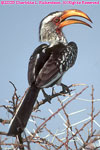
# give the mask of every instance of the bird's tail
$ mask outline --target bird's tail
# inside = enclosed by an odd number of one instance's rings
[[[8,134],[8,136],[15,136],[21,133],[21,131],[22,133],[27,123],[33,108],[35,102],[37,98],[39,92],[39,88],[38,88],[34,85],[33,85],[30,87],[29,88],[24,98],[20,104],[17,110],[16,109],[16,113],[14,117],[11,121],[10,128]]]

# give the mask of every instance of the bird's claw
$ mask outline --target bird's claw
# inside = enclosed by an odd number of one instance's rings
[[[61,83],[62,89],[62,90],[65,94],[66,92],[70,95],[71,95],[71,91],[68,86],[63,84],[64,83]]]
[[[49,95],[45,93],[47,92],[44,91],[44,89],[42,89],[42,92],[45,98],[46,100],[47,98],[47,100],[51,105],[51,99]]]

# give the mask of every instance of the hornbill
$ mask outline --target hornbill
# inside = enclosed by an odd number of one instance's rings
[[[43,44],[36,48],[31,57],[29,62],[28,69],[28,76],[29,88],[24,98],[17,109],[15,115],[11,121],[10,126],[8,133],[9,136],[15,136],[22,133],[24,129],[25,128],[31,113],[35,102],[37,98],[39,91],[44,88],[51,87],[56,84],[60,85],[64,85],[61,82],[62,77],[67,70],[73,66],[76,60],[77,56],[77,46],[74,42],[70,42],[68,43],[62,31],[62,27],[72,24],[83,24],[87,26],[91,27],[89,24],[81,20],[68,18],[74,16],[84,18],[91,22],[92,22],[90,18],[83,12],[79,10],[75,9],[70,9],[63,11],[59,11],[51,13],[42,20],[40,24],[39,33],[40,41],[43,42],[48,42],[49,44],[50,45],[44,44]]]

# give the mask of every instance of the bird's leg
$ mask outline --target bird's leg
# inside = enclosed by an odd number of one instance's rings
[[[45,98],[45,100],[46,98],[48,102],[51,103],[51,99],[49,95],[45,93],[47,92],[44,91],[44,89],[42,89],[42,92]]]
[[[65,94],[67,90],[68,94],[69,93],[70,96],[71,92],[70,94],[71,91],[68,86],[63,84],[64,83],[61,83],[62,89]]]

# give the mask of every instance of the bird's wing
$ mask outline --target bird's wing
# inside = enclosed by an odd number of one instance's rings
[[[50,48],[47,48],[50,50],[47,50],[52,52],[49,58],[45,63],[43,67],[41,69],[37,77],[36,81],[36,85],[41,88],[49,87],[53,85],[62,77],[63,73],[63,72],[60,71],[60,61],[61,61],[64,49],[66,49],[66,48],[63,44],[59,43],[59,44],[54,46]]]
[[[43,67],[40,71],[37,77],[36,81],[36,85],[41,88],[52,86],[61,76],[61,73],[59,72],[59,68],[56,63],[52,54],[50,57]]]
[[[41,69],[38,74],[36,79],[36,83],[35,81],[37,87],[42,88],[53,86],[62,76],[66,70],[67,71],[70,67],[72,67],[75,62],[77,54],[77,47],[75,43],[74,42],[70,42],[70,44],[69,42],[67,46],[66,44],[66,46],[60,43],[59,44],[54,46],[50,48],[47,49],[51,49],[50,51],[52,52],[50,56]]]
[[[49,45],[43,44],[38,47],[36,49],[33,53],[31,57],[30,58],[28,68],[28,77],[29,85],[30,85],[34,84],[37,76],[40,70],[43,66],[44,64],[47,60],[50,54],[48,52],[47,54],[49,55],[45,55],[46,50],[48,46]]]

